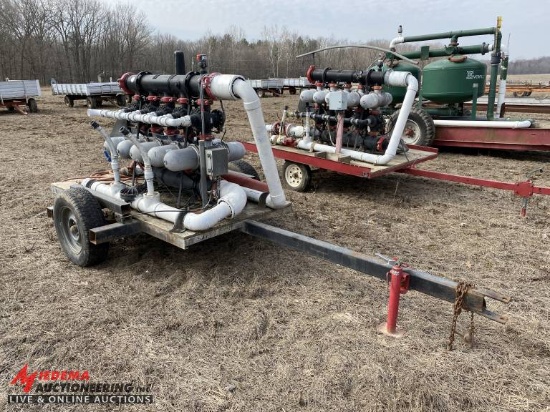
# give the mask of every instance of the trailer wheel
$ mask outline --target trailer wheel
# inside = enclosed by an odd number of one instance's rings
[[[235,160],[237,161],[233,161],[228,164],[228,168],[233,171],[238,172],[252,176],[252,178],[256,180],[260,180],[259,174],[253,166],[247,162],[243,160]]]
[[[27,102],[27,106],[29,110],[29,112],[34,113],[38,112],[38,108],[36,100],[32,98],[29,98]]]
[[[126,95],[120,93],[116,95],[116,102],[117,106],[121,107],[125,107],[126,105]]]
[[[64,102],[66,106],[70,107],[74,107],[74,101],[70,96],[66,95],[64,98]]]
[[[67,257],[75,264],[83,267],[93,265],[104,261],[107,257],[109,247],[109,243],[104,243],[97,245],[91,243],[89,239],[89,230],[106,224],[103,213],[99,204],[92,194],[82,187],[73,187],[57,195],[55,200],[53,210],[54,225],[62,248]]]
[[[88,108],[93,109],[97,108],[97,100],[93,97],[90,96],[86,98],[87,106]]]
[[[435,126],[432,118],[425,110],[414,107],[410,111],[403,133],[402,138],[405,144],[427,146],[431,145],[435,137]],[[396,123],[400,111],[395,111],[390,117],[387,124],[387,133],[389,134],[393,129]]]
[[[311,181],[311,170],[309,166],[304,164],[289,161],[285,161],[283,165],[283,174],[285,186],[292,190],[299,192],[303,192],[307,190]]]

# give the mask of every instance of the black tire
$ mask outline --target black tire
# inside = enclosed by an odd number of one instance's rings
[[[64,102],[66,106],[70,107],[74,107],[74,99],[67,95],[64,98]]]
[[[259,174],[253,166],[247,162],[243,160],[237,160],[229,163],[228,168],[228,169],[233,171],[238,172],[252,176],[252,178],[256,180],[260,180]]]
[[[311,180],[311,170],[309,166],[304,164],[289,161],[285,161],[283,165],[283,182],[287,188],[298,192],[302,192],[306,191],[309,187]]]
[[[15,111],[15,107],[11,105],[9,106],[7,106],[8,113],[9,112],[13,112]]]
[[[122,94],[117,94],[116,97],[116,102],[117,106],[121,107],[125,107],[126,105],[126,95]]]
[[[425,110],[413,107],[410,112],[403,132],[402,139],[407,145],[411,145],[430,146],[435,138],[435,126],[432,118]],[[387,134],[390,134],[397,120],[400,111],[395,111],[390,117],[387,126]]]
[[[97,107],[97,100],[93,97],[86,97],[87,107],[91,109],[96,109]]]
[[[27,102],[27,106],[29,110],[30,113],[36,113],[38,112],[38,108],[36,100],[32,98],[29,98]]]
[[[89,239],[89,230],[106,224],[103,213],[99,204],[92,194],[82,187],[73,187],[59,194],[55,200],[53,210],[53,217],[55,229],[62,248],[67,257],[75,264],[82,267],[89,266],[102,262],[107,258],[109,247],[109,243],[104,243],[97,245],[91,243]]]

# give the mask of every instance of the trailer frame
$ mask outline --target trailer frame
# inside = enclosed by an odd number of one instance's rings
[[[81,186],[78,179],[53,183],[50,190],[59,197],[63,191],[74,189],[85,190],[94,197],[104,210],[108,209],[114,216],[113,222],[88,230],[88,239],[80,239],[95,245],[104,244],[113,240],[143,233],[147,234],[174,245],[182,249],[186,249],[204,241],[235,230],[276,244],[303,252],[307,254],[385,281],[391,286],[397,279],[400,292],[397,297],[390,294],[388,309],[388,322],[378,328],[379,332],[392,337],[402,337],[402,331],[396,332],[396,325],[399,296],[411,289],[447,302],[456,303],[458,287],[460,283],[419,270],[414,269],[394,259],[386,259],[379,255],[386,263],[382,263],[365,255],[343,247],[257,221],[285,210],[272,210],[260,204],[256,205],[247,204],[241,217],[232,220],[226,219],[206,231],[185,233],[174,229],[171,224],[159,218],[140,213],[130,208],[129,204],[121,200],[113,200]],[[508,321],[508,317],[494,312],[487,308],[487,298],[508,304],[512,297],[483,288],[471,287],[467,291],[462,302],[462,309],[472,312],[503,325]],[[47,207],[47,214],[49,218],[55,219],[54,207]],[[391,276],[398,271],[399,277]]]
[[[74,107],[74,102],[78,100],[86,100],[86,104],[88,108],[94,109],[102,106],[103,102],[107,102],[119,106],[123,106],[127,103],[127,98],[122,89],[119,87],[118,82],[108,82],[72,83],[58,83],[52,78],[51,85],[52,95],[63,95],[65,105],[69,107]]]

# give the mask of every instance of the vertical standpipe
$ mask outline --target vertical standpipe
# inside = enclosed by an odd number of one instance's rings
[[[186,73],[185,66],[184,54],[183,51],[175,51],[174,53],[175,67],[175,74],[178,75],[183,75]]]

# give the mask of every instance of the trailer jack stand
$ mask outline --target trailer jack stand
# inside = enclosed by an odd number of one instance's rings
[[[397,320],[399,305],[400,295],[408,292],[410,283],[410,275],[404,272],[401,263],[396,262],[390,271],[386,275],[389,286],[388,310],[387,321],[378,326],[378,331],[389,337],[400,338],[404,336],[405,332],[406,331],[397,329]]]

